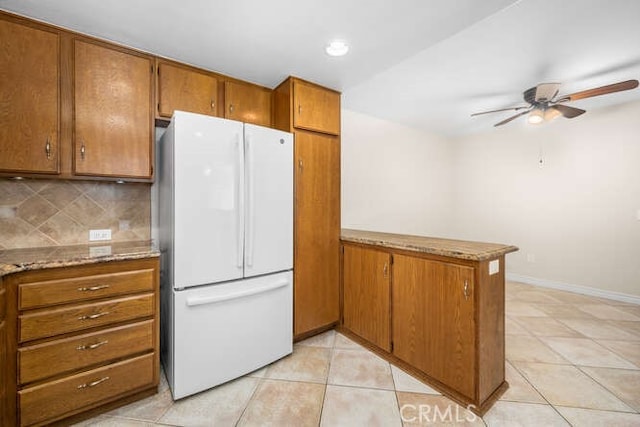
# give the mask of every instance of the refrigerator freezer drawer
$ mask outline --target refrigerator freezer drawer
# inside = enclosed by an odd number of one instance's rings
[[[229,381],[258,369],[292,352],[292,271],[227,283],[187,289],[182,291],[174,291],[173,352],[170,381],[174,399],[179,399]]]

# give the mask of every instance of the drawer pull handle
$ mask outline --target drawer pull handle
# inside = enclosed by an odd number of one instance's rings
[[[92,382],[79,385],[77,388],[78,389],[90,388],[98,385],[110,379],[111,378],[107,376]]]
[[[110,314],[110,312],[101,312],[103,313],[98,313],[90,315],[85,315],[78,317],[78,320],[89,320],[94,319]]]
[[[103,289],[109,288],[109,285],[95,285],[97,286],[85,287],[80,287],[76,290],[81,291],[95,291]]]
[[[76,350],[92,350],[97,348],[108,343],[108,340],[106,340],[100,342],[89,345],[81,345],[76,348]]]

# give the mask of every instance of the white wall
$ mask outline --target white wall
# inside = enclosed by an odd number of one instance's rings
[[[640,102],[598,111],[591,111],[573,120],[559,119],[537,127],[526,124],[524,120],[478,135],[465,137],[454,141],[453,221],[452,236],[467,239],[503,242],[520,246],[520,251],[508,256],[507,268],[509,272],[550,282],[563,283],[640,296],[640,196]],[[539,155],[542,148],[544,164],[539,167]]]
[[[438,236],[447,236],[452,198],[450,192],[452,146],[445,139],[378,118],[343,109],[341,138],[342,158],[341,172],[342,176],[342,227],[370,230]]]

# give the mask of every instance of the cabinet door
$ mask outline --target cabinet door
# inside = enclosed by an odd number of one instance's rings
[[[0,170],[12,172],[55,173],[59,172],[59,47],[59,36],[55,33],[26,26],[0,19],[0,123]]]
[[[344,326],[351,331],[386,351],[390,351],[390,254],[381,251],[346,245],[344,249],[343,260],[343,318]]]
[[[161,62],[158,65],[158,114],[162,117],[171,117],[175,110],[185,111],[213,116],[217,116],[217,101],[218,80],[214,75],[180,66]]]
[[[231,119],[264,126],[271,126],[271,90],[258,86],[228,81],[225,84],[225,118]]]
[[[421,259],[413,257],[395,255],[394,260],[392,301],[394,354],[399,358],[417,367],[435,379],[451,387],[469,398],[475,398],[475,346],[473,289],[474,268]]]
[[[312,130],[336,135],[340,134],[340,94],[336,92],[316,86],[312,84],[304,82],[295,79],[293,83],[294,91],[294,127]]]
[[[152,65],[151,58],[109,48],[88,42],[76,40],[74,46],[74,174],[81,175],[145,178],[151,178],[152,128]]]
[[[296,131],[295,136],[295,220],[294,231],[295,235],[294,254],[294,334],[299,335],[338,321],[339,317],[339,246],[340,224],[340,153],[339,138],[302,131]]]

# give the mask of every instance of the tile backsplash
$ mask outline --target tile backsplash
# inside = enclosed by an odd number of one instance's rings
[[[113,242],[149,240],[151,232],[151,188],[150,184],[136,183],[117,184],[109,182],[87,181],[44,180],[27,179],[18,181],[5,179],[0,179],[0,249],[6,249],[83,244],[89,243],[89,229],[111,229]]]

